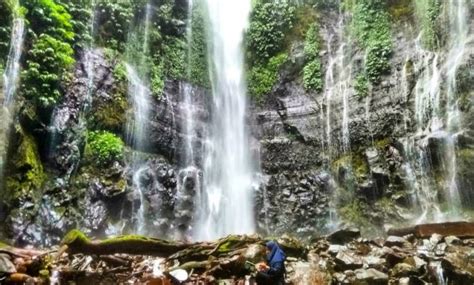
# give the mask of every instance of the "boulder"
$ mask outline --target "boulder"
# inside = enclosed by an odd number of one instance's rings
[[[363,262],[361,258],[354,253],[350,251],[341,251],[336,255],[335,260],[337,267],[338,270],[339,268],[339,271],[346,270],[351,270],[355,269],[360,268],[363,266]]]
[[[331,243],[336,244],[342,244],[347,243],[351,241],[360,237],[361,236],[360,231],[359,229],[353,228],[347,228],[345,229],[339,230],[332,233],[327,236],[327,240]]]
[[[386,240],[384,244],[384,246],[391,247],[395,246],[402,247],[407,243],[407,240],[405,238],[396,236],[389,236]]]
[[[9,274],[17,272],[15,266],[10,258],[11,257],[7,254],[0,254],[0,273],[9,273]]]
[[[353,272],[355,272],[357,282],[361,284],[374,285],[378,285],[387,284],[388,280],[388,275],[375,269],[371,268],[367,269],[357,269]]]

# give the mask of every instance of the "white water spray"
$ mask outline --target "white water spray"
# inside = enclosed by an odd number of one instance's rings
[[[251,0],[234,1],[206,0],[211,27],[210,37],[212,43],[210,53],[212,61],[211,70],[214,105],[212,127],[206,147],[206,155],[204,163],[204,192],[198,195],[200,209],[198,222],[195,231],[195,237],[202,240],[215,238],[229,234],[236,234],[251,233],[255,231],[253,208],[253,191],[252,187],[254,170],[252,166],[249,145],[249,140],[245,124],[246,98],[242,45],[244,32],[248,23],[248,16],[251,6]]]
[[[12,25],[10,47],[9,53],[5,69],[3,75],[3,99],[2,110],[0,110],[0,181],[3,180],[4,161],[8,145],[8,141],[10,125],[13,115],[13,110],[12,106],[14,101],[14,98],[19,81],[20,69],[20,61],[25,34],[25,26],[24,19],[15,13]],[[18,1],[16,1],[14,10],[17,10],[19,5]]]

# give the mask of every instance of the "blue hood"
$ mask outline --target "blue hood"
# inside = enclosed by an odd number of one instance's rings
[[[270,252],[267,256],[267,260],[270,266],[278,262],[284,262],[286,258],[286,256],[285,254],[278,244],[274,241],[269,241],[266,245],[266,246],[270,251]]]

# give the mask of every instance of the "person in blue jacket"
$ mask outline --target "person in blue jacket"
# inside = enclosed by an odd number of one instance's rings
[[[285,283],[284,276],[285,278],[285,267],[284,263],[286,256],[284,252],[278,244],[274,241],[270,241],[266,244],[267,252],[267,263],[261,263],[257,264],[257,268],[258,272],[256,278],[256,283],[259,285],[284,285]]]

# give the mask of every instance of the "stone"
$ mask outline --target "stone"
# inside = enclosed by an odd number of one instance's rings
[[[448,246],[457,245],[461,245],[462,243],[462,242],[458,237],[452,236],[447,236],[446,238],[445,236],[445,241]]]
[[[353,228],[347,228],[345,229],[339,230],[334,232],[327,236],[327,240],[331,243],[336,244],[342,244],[347,243],[351,241],[360,237],[361,236],[360,231],[359,229]]]
[[[388,275],[375,269],[371,268],[367,269],[357,269],[353,272],[355,272],[357,282],[361,282],[361,284],[376,285],[381,284],[379,285],[386,284],[387,284],[388,280]]]
[[[391,272],[391,276],[398,277],[404,277],[415,276],[417,273],[416,268],[413,266],[409,264],[405,263],[398,263],[392,268]]]
[[[360,257],[356,256],[353,252],[347,251],[341,251],[336,255],[335,260],[336,263],[339,270],[351,270],[355,269],[360,268],[364,265]]]
[[[395,246],[402,247],[407,243],[407,240],[405,238],[396,236],[389,236],[386,240],[384,244],[384,246],[391,247]]]
[[[17,272],[15,266],[10,258],[11,257],[7,254],[0,254],[0,273],[9,273],[9,274]]]

